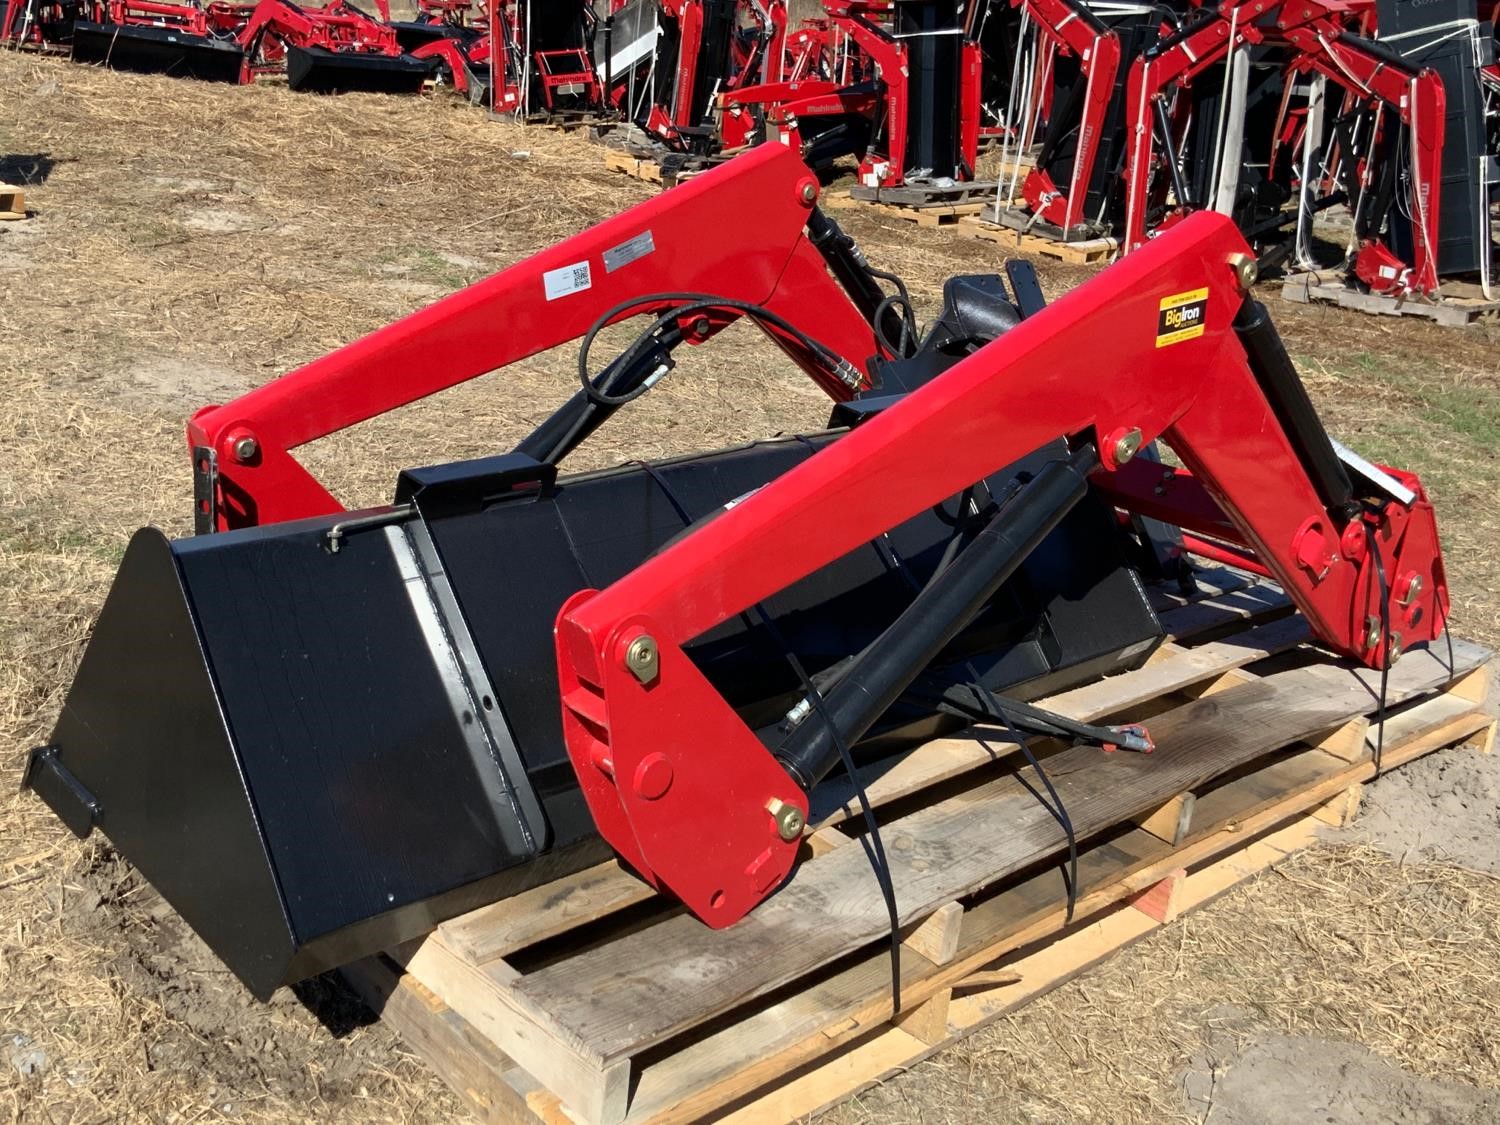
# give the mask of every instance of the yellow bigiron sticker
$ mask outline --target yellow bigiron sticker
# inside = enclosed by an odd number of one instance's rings
[[[1160,302],[1155,346],[1159,348],[1202,336],[1204,332],[1209,288],[1202,288],[1165,297]]]

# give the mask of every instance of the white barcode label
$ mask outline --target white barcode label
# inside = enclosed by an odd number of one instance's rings
[[[585,261],[543,273],[544,290],[546,300],[551,301],[571,294],[589,289],[592,283],[589,261]]]

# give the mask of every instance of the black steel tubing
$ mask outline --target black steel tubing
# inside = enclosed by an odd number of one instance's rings
[[[1190,208],[1194,206],[1183,178],[1167,112],[1166,102],[1158,95],[1153,100],[1153,109],[1158,141],[1169,170],[1174,194],[1180,207]]]
[[[894,623],[862,651],[824,697],[822,708],[812,708],[773,753],[792,777],[807,790],[828,774],[840,760],[835,732],[848,745],[860,739],[986,605],[1032,551],[1088,493],[1087,477],[1099,464],[1094,446],[1085,446],[1066,460],[1051,461],[1009,499],[946,569],[935,575]]]
[[[815,206],[809,217],[807,227],[809,239],[822,256],[830,272],[868,323],[875,327],[884,329],[883,339],[899,339],[903,328],[900,315],[889,304],[883,314],[886,324],[877,327],[875,320],[886,294],[872,274],[856,243],[838,224]]]
[[[515,451],[544,463],[557,464],[616,412],[618,406],[598,402],[580,389],[515,447]],[[660,346],[642,351],[631,365],[623,367],[616,361],[610,364],[595,382],[596,389],[611,395],[627,394],[637,389],[663,365],[670,362],[670,349],[680,337],[673,331]]]
[[[1250,368],[1325,506],[1336,518],[1347,519],[1357,511],[1351,482],[1264,306],[1247,294],[1234,321],[1234,329],[1246,352]]]

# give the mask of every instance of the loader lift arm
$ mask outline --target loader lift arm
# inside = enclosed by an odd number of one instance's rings
[[[731,925],[780,884],[794,862],[807,789],[833,766],[826,742],[857,739],[967,619],[988,581],[1001,579],[1091,483],[1119,506],[1249,550],[1282,584],[1324,644],[1367,665],[1382,666],[1403,646],[1440,636],[1448,604],[1432,511],[1413,476],[1368,468],[1351,478],[1319,422],[1264,311],[1246,292],[1248,249],[1229,218],[1203,212],[1022,323],[607,587],[577,594],[562,606],[555,633],[567,749],[600,832],[648,883],[670,890],[710,926]],[[763,746],[685,655],[682,645],[1027,452],[1066,437],[1073,455],[1052,463],[1003,506],[975,567],[956,562],[934,579],[904,616],[854,660],[812,708],[830,731],[807,718],[776,747]],[[1176,472],[1132,454],[1157,438],[1169,444],[1187,468]]]
[[[858,278],[829,276],[829,249],[819,250],[808,230],[818,193],[818,183],[795,153],[776,144],[753,151],[716,171],[687,183],[267,384],[229,404],[203,408],[188,423],[188,443],[194,455],[198,529],[220,530],[339,512],[344,508],[290,453],[291,449],[584,335],[599,317],[622,302],[648,293],[694,291],[761,305],[797,324],[816,314],[814,335],[863,373],[865,361],[878,352],[871,324],[881,293],[853,291]],[[756,214],[756,242],[728,260],[704,251],[722,238],[725,215]],[[836,400],[848,399],[856,389],[805,352],[797,340],[772,336]],[[729,322],[711,317],[707,333],[690,333],[688,339],[699,343]],[[629,315],[663,311],[644,305]]]
[[[1344,30],[1352,8],[1340,0],[1313,0],[1293,6],[1281,0],[1232,0],[1191,23],[1137,59],[1131,67],[1127,89],[1127,113],[1130,120],[1126,166],[1125,252],[1133,251],[1146,242],[1155,146],[1159,144],[1178,192],[1178,211],[1191,210],[1194,202],[1183,198],[1163,92],[1172,84],[1186,84],[1232,52],[1271,39],[1285,43],[1293,52],[1292,72],[1321,74],[1359,99],[1389,107],[1411,132],[1411,169],[1416,207],[1413,263],[1407,268],[1369,232],[1361,237],[1365,244],[1356,267],[1361,279],[1382,292],[1436,294],[1438,284],[1436,261],[1438,200],[1445,102],[1441,79],[1431,70],[1417,70],[1382,47]]]
[[[1084,220],[1082,211],[1121,57],[1121,45],[1118,37],[1078,0],[1012,0],[1013,5],[1029,11],[1039,30],[1061,50],[1077,56],[1086,76],[1073,167],[1065,192],[1054,183],[1046,167],[1063,135],[1062,130],[1051,131],[1022,187],[1031,210],[1045,221],[1069,231]]]

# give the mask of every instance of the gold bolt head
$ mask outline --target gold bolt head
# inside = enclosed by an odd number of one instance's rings
[[[800,809],[774,797],[766,804],[766,809],[771,815],[775,823],[778,834],[783,841],[790,842],[799,838],[805,826],[805,817]]]
[[[250,463],[258,453],[258,442],[254,437],[246,435],[238,438],[233,443],[232,450],[235,460],[241,463]]]
[[[1112,451],[1113,461],[1118,465],[1122,465],[1130,461],[1140,450],[1142,443],[1142,432],[1137,428],[1132,428],[1116,438]]]
[[[625,658],[626,668],[643,684],[648,684],[657,677],[659,670],[659,650],[653,637],[643,634],[631,641],[626,651]]]
[[[1398,604],[1404,607],[1408,607],[1420,597],[1424,589],[1424,583],[1420,574],[1412,574],[1398,598]]]
[[[800,195],[803,202],[807,204],[813,203],[817,197],[817,187],[811,180],[803,183],[800,191]]]
[[[1258,279],[1258,262],[1252,255],[1238,252],[1229,256],[1228,263],[1234,271],[1237,285],[1242,290],[1248,292],[1256,283]]]

